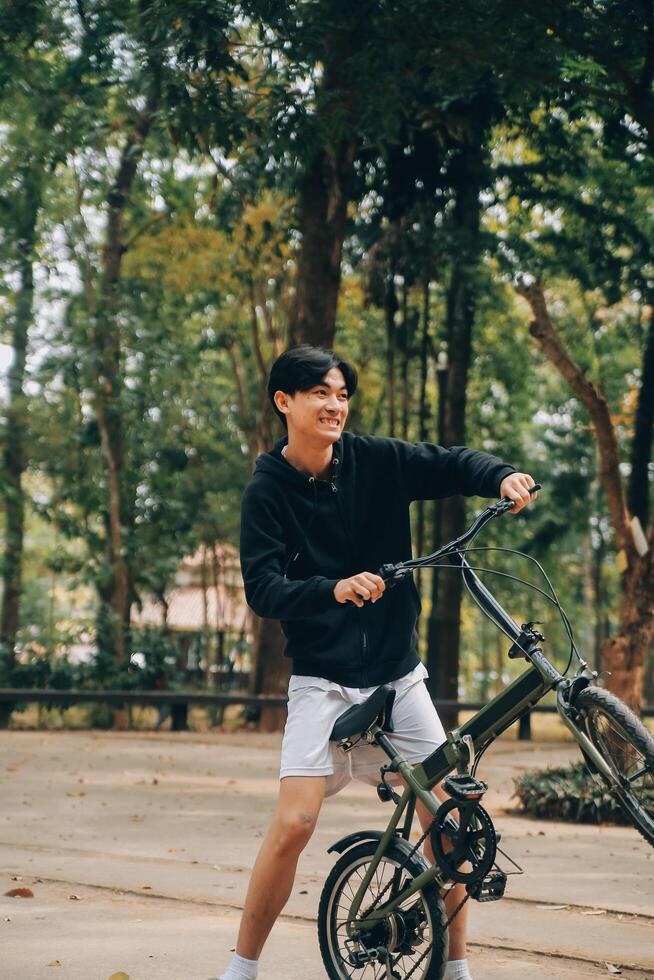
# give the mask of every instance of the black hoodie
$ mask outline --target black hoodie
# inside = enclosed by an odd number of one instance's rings
[[[285,655],[292,657],[294,674],[317,676],[351,688],[376,686],[402,677],[418,664],[416,623],[420,610],[419,596],[411,578],[361,607],[336,602],[333,590],[339,580],[364,571],[376,572],[382,564],[411,558],[409,505],[413,500],[442,498],[456,494],[496,497],[502,480],[515,469],[495,457],[463,447],[444,448],[426,443],[413,444],[390,438],[364,437],[344,432],[333,448],[331,475],[326,481],[310,478],[296,470],[280,454],[286,438],[257,460],[255,472],[243,495],[241,518],[241,563],[248,605],[261,617],[279,619],[288,641]]]

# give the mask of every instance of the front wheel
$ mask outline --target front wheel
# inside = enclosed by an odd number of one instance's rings
[[[410,976],[412,980],[441,980],[447,960],[448,939],[445,910],[437,884],[430,884],[409,897],[393,912],[371,930],[361,932],[361,940],[349,938],[347,923],[352,902],[377,849],[378,840],[364,842],[344,853],[331,870],[322,892],[318,916],[318,932],[323,963],[330,980],[373,980],[390,977],[400,980]],[[360,907],[360,914],[391,899],[424,870],[425,865],[416,857],[409,859],[397,844],[392,842],[375,870]]]
[[[604,780],[634,825],[645,839],[654,847],[654,739],[642,722],[619,698],[605,690],[591,686],[582,690],[575,700],[575,706],[582,714],[587,734],[615,776],[616,783]]]

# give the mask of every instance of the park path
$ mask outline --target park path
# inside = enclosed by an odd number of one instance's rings
[[[15,732],[0,735],[0,980],[105,980],[121,969],[133,980],[206,980],[222,966],[234,938],[251,863],[276,799],[279,736],[208,734],[45,732]],[[527,873],[511,878],[504,901],[471,907],[471,959],[475,980],[510,980],[542,976],[565,979],[617,976],[654,980],[654,852],[629,828],[595,828],[528,820],[511,813],[512,777],[528,766],[558,764],[573,757],[574,747],[564,744],[525,744],[503,739],[485,756],[482,775],[492,785],[486,801],[503,835],[502,845]],[[369,787],[353,783],[325,805],[317,830],[302,858],[293,894],[263,956],[261,980],[323,980],[313,921],[321,885],[333,859],[326,851],[332,841],[353,830],[383,826],[385,810]],[[3,897],[11,887],[30,887],[33,899]]]

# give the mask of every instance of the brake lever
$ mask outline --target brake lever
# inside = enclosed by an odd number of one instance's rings
[[[399,567],[396,564],[388,563],[381,566],[377,573],[385,582],[387,588],[392,588],[411,574],[411,569]]]

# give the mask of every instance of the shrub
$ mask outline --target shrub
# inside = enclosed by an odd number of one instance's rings
[[[515,794],[525,812],[537,818],[574,822],[600,824],[605,822],[627,825],[631,822],[620,806],[603,785],[599,777],[591,775],[584,763],[577,763],[567,767],[531,770],[514,779]],[[651,792],[651,801],[654,808],[654,792]]]

